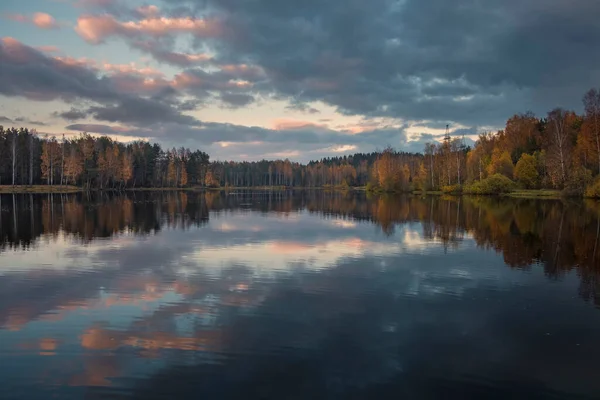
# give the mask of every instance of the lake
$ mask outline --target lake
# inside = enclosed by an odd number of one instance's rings
[[[0,399],[160,399],[183,398],[220,399],[488,399],[597,398],[600,393],[600,203],[579,201],[401,196],[368,198],[365,193],[293,192],[237,192],[223,193],[129,192],[124,194],[32,195],[0,195]]]

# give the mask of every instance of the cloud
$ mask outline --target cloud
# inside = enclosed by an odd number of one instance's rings
[[[32,20],[33,24],[42,29],[58,29],[59,26],[54,18],[50,15],[46,13],[36,12],[33,16]]]
[[[16,22],[23,23],[32,24],[41,29],[51,30],[52,29],[58,29],[59,25],[54,18],[50,15],[46,13],[41,12],[37,12],[30,16],[19,14],[9,14],[5,15],[5,18]]]
[[[11,20],[15,22],[23,23],[27,23],[31,21],[32,20],[28,17],[22,14],[5,14],[4,17],[9,20]]]
[[[83,100],[92,105],[78,113],[66,113],[65,118],[81,117],[81,112],[91,115],[98,120],[113,122],[122,122],[139,126],[145,126],[159,121],[193,125],[199,122],[194,118],[183,114],[177,110],[178,101],[172,96],[150,98],[141,93],[120,90],[116,77],[99,74],[98,70],[85,60],[76,60],[68,58],[56,58],[50,57],[12,38],[2,38],[0,42],[0,68],[3,72],[0,76],[0,94],[10,97],[18,96],[39,101],[62,100],[69,103],[79,100]],[[120,66],[111,66],[108,70],[116,70],[119,76],[123,75],[135,80],[135,74],[143,74],[149,71],[133,69],[128,72]],[[158,89],[150,94],[160,94]]]
[[[161,42],[155,41],[147,41],[137,40],[130,43],[131,47],[150,54],[158,61],[163,63],[181,67],[188,67],[196,65],[201,65],[211,61],[213,57],[211,55],[203,53],[188,53],[176,52],[165,48]]]
[[[124,98],[115,105],[97,106],[93,106],[88,108],[87,112],[93,116],[97,120],[135,124],[139,126],[147,126],[165,121],[185,125],[198,125],[200,122],[196,118],[186,115],[180,113],[172,107],[166,104],[142,98]]]
[[[70,110],[62,112],[54,112],[52,115],[55,117],[59,117],[65,119],[65,120],[74,121],[86,118],[88,114],[88,112],[84,110],[76,109],[72,107]]]
[[[55,53],[60,51],[58,47],[57,46],[53,46],[49,45],[51,46],[39,46],[38,45],[37,50],[48,53]]]
[[[15,122],[23,123],[31,125],[41,126],[45,126],[47,125],[45,122],[33,120],[27,118],[21,117],[19,117],[14,119]]]
[[[250,157],[289,152],[291,142],[295,151],[318,151],[356,146],[360,152],[390,144],[398,148],[416,149],[427,137],[404,134],[406,126],[423,125],[423,133],[449,124],[475,132],[478,126],[499,127],[514,113],[531,110],[541,115],[557,105],[581,110],[581,95],[600,80],[600,58],[594,39],[600,32],[595,16],[600,14],[600,3],[581,0],[566,3],[562,0],[490,0],[484,5],[475,0],[404,0],[374,0],[368,3],[355,0],[305,1],[293,7],[274,0],[251,2],[243,0],[162,0],[159,8],[148,5],[136,8],[124,2],[101,0],[79,1],[87,10],[78,20],[76,30],[87,42],[95,45],[112,40],[122,40],[129,47],[177,69],[168,77],[140,67],[115,66],[108,68],[82,60],[50,58],[28,47],[4,41],[0,49],[0,94],[39,100],[83,101],[77,109],[100,123],[118,123],[130,126],[149,137],[174,138],[215,146],[215,151],[235,157],[235,143],[263,142],[263,148],[236,149]],[[185,113],[210,104],[241,108],[253,103],[253,99],[283,102],[289,111],[316,114],[321,103],[344,115],[364,117],[362,123],[332,122],[325,127],[307,125],[281,131],[230,124],[210,125]],[[222,148],[213,143],[220,138],[233,144]],[[372,123],[376,118],[390,119],[392,124]]]
[[[120,36],[131,37],[143,35],[148,35],[157,37],[170,34],[189,33],[197,37],[205,38],[216,37],[221,33],[222,29],[219,21],[208,19],[185,17],[178,18],[158,17],[151,17],[137,21],[129,21],[123,22],[119,21],[112,15],[104,14],[106,15],[85,15],[78,18],[77,25],[75,29],[78,34],[85,40],[93,44],[102,43],[108,38],[114,36]]]
[[[276,119],[273,123],[273,129],[278,130],[293,130],[310,128],[319,129],[327,129],[327,125],[321,125],[306,121],[287,119]]]
[[[148,67],[138,67],[135,63],[123,64],[111,64],[106,62],[101,64],[101,68],[105,71],[112,73],[125,74],[131,74],[143,76],[148,77],[157,77],[161,78],[164,77],[164,73],[156,69]]]
[[[287,110],[290,110],[303,112],[309,114],[317,114],[321,112],[319,110],[304,103],[301,103],[293,101],[287,106],[286,107]]]
[[[230,93],[226,93],[222,93],[220,98],[222,102],[228,106],[236,108],[237,107],[247,106],[254,101],[254,96],[246,94]]]
[[[287,7],[273,1],[251,2],[240,0],[165,0],[166,7],[186,7],[201,14],[208,12],[227,25],[227,34],[215,38],[219,58],[238,64],[250,59],[264,70],[268,83],[262,88],[283,99],[294,99],[301,104],[320,100],[349,115],[387,116],[411,120],[451,121],[465,125],[500,125],[513,113],[531,109],[540,114],[557,105],[580,109],[582,94],[600,80],[600,56],[592,39],[600,34],[600,27],[593,16],[600,14],[600,3],[581,0],[566,3],[562,0],[529,0],[524,3],[513,0],[491,0],[484,5],[474,0],[407,0],[402,2],[377,0],[367,3],[357,1],[333,0],[327,2],[307,1],[298,7]],[[197,40],[198,47],[207,44]]]
[[[147,18],[154,18],[158,17],[159,13],[159,9],[157,6],[153,5],[145,5],[147,6],[142,6],[136,9],[137,13],[141,16]]]
[[[136,138],[144,137],[160,143],[168,148],[184,146],[203,149],[211,154],[211,158],[220,160],[233,159],[259,160],[266,158],[289,158],[294,161],[308,162],[312,159],[338,154],[351,154],[359,150],[366,152],[382,149],[389,145],[399,150],[415,152],[422,150],[422,146],[417,149],[414,142],[408,140],[405,126],[375,129],[355,134],[345,133],[305,121],[287,120],[279,120],[274,123],[274,129],[210,122],[200,122],[195,126],[157,121],[144,127],[123,129],[117,133],[121,136]],[[82,130],[79,126],[76,130]],[[107,130],[107,134],[113,133]]]
[[[98,124],[74,124],[65,127],[65,129],[73,131],[93,133],[104,134],[120,134],[126,129],[122,128],[114,127]]]

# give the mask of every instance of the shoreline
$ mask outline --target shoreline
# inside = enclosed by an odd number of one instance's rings
[[[77,193],[83,191],[83,188],[75,186],[67,185],[21,185],[0,185],[0,194],[48,194],[53,193],[62,194],[68,194]]]
[[[466,196],[503,197],[530,199],[550,199],[554,200],[568,198],[562,195],[560,191],[547,189],[527,190],[517,190],[509,193],[486,195],[473,195],[466,193],[444,193],[440,191],[387,192],[377,191],[367,191],[365,187],[276,187],[278,186],[270,187],[259,186],[257,187],[227,187],[213,188],[191,187],[164,187],[150,188],[146,187],[115,189],[93,189],[92,192],[103,192],[162,191],[208,192],[255,191],[271,191],[276,192],[290,190],[316,190],[342,192],[366,192],[374,195],[397,194],[422,195],[431,196],[440,196],[444,195],[457,197]],[[86,191],[81,187],[66,185],[55,185],[51,186],[47,185],[0,185],[0,194],[72,194]],[[578,196],[570,198],[585,199],[587,198]]]

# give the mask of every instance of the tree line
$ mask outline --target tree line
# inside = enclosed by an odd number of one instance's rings
[[[91,189],[117,189],[143,187],[187,187],[191,186],[210,187],[286,187],[365,186],[373,179],[374,169],[381,164],[381,153],[375,152],[328,158],[303,164],[288,160],[258,161],[253,162],[221,161],[210,162],[210,156],[203,151],[184,148],[164,150],[159,144],[140,141],[121,143],[105,136],[97,137],[84,133],[74,137],[39,136],[36,131],[25,128],[4,128],[0,125],[0,185],[73,185]],[[406,181],[418,171],[422,155],[399,152],[389,149],[386,153],[403,165]]]
[[[85,133],[73,138],[40,137],[35,130],[10,128],[6,129],[0,126],[0,184],[7,185],[75,185],[87,188],[112,189],[131,187],[181,187],[193,184],[198,185],[204,183],[210,162],[208,154],[199,150],[194,151],[184,148],[163,150],[160,145],[141,141],[124,144],[105,136],[97,138]]]
[[[527,189],[558,189],[570,194],[587,194],[591,197],[600,196],[600,183],[597,178],[600,173],[600,91],[591,88],[583,97],[584,113],[580,115],[573,111],[560,108],[553,109],[540,119],[530,112],[515,115],[508,119],[504,128],[494,133],[490,132],[481,133],[473,148],[465,147],[458,138],[447,138],[441,143],[431,143],[426,145],[422,167],[415,182],[417,187],[429,190],[439,190],[452,191],[466,189],[475,183],[484,182],[498,176],[505,178],[502,182],[514,183],[516,187]]]
[[[592,89],[583,96],[584,114],[580,115],[573,111],[556,108],[540,118],[529,112],[512,116],[501,131],[481,133],[473,148],[466,146],[462,138],[446,136],[442,142],[426,143],[423,154],[400,152],[388,147],[382,151],[327,158],[305,164],[284,160],[247,162],[227,161],[210,162],[209,155],[199,150],[194,151],[184,148],[163,150],[160,145],[141,141],[123,144],[104,136],[96,137],[83,133],[74,138],[41,137],[33,130],[0,127],[0,184],[25,185],[76,185],[88,188],[109,189],[132,187],[270,187],[277,186],[292,187],[361,186],[384,191],[440,190],[448,192],[468,191],[486,193],[514,188],[535,189],[547,188],[564,190],[568,193],[600,197],[600,118],[600,90]]]

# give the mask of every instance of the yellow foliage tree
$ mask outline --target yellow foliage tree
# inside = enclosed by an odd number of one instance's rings
[[[519,160],[516,165],[514,172],[515,177],[525,188],[532,189],[537,187],[539,183],[539,176],[537,162],[536,158],[534,156],[524,153]]]
[[[491,175],[497,174],[501,174],[511,179],[513,178],[514,168],[511,157],[507,150],[502,152],[500,149],[495,149],[492,154],[491,162],[488,167],[488,174]]]

